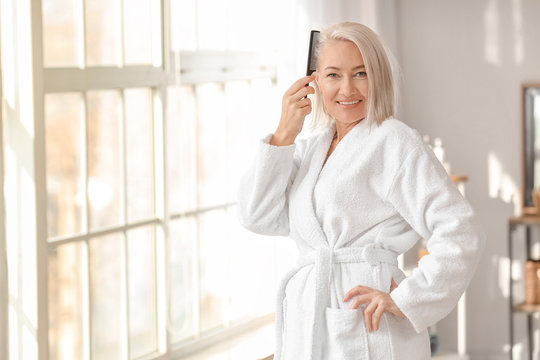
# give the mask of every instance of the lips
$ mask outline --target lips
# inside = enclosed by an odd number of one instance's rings
[[[363,100],[353,100],[351,101],[337,101],[338,104],[343,105],[355,105],[361,102]]]

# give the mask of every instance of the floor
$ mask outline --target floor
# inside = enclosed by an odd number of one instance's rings
[[[184,360],[271,360],[274,349],[274,324],[272,323],[262,327],[251,333],[237,337],[233,339],[222,342],[215,346],[187,357],[181,358]]]

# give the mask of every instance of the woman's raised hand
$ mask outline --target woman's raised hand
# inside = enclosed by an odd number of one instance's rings
[[[271,145],[289,145],[293,143],[296,137],[302,129],[305,117],[312,111],[312,104],[310,99],[305,96],[315,93],[315,89],[311,86],[305,86],[314,80],[316,76],[312,75],[301,78],[296,81],[285,93],[283,97],[281,118],[277,129],[270,142]]]
[[[384,312],[389,312],[401,318],[405,318],[405,316],[394,302],[389,293],[388,293],[364,286],[356,286],[346,294],[343,300],[346,302],[353,299],[352,305],[349,307],[352,309],[357,309],[361,304],[368,303],[370,304],[364,309],[364,317],[368,331],[378,330],[381,317]],[[390,292],[392,292],[397,286],[393,278],[390,287]]]

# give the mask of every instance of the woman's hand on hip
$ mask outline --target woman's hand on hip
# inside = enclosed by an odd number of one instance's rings
[[[384,312],[389,312],[401,318],[405,318],[405,316],[394,302],[389,293],[388,293],[364,286],[356,286],[346,294],[343,300],[346,302],[352,299],[353,301],[350,307],[352,309],[357,309],[361,304],[370,303],[364,310],[364,317],[368,331],[378,330],[381,317]],[[397,286],[393,278],[392,280],[390,290],[391,293]]]
[[[305,96],[315,93],[315,89],[311,86],[305,86],[314,80],[315,76],[311,75],[302,78],[296,81],[285,93],[282,100],[282,109],[281,118],[278,127],[271,140],[270,144],[275,145],[289,145],[293,143],[296,137],[302,129],[305,117],[312,111],[312,104],[310,99]]]

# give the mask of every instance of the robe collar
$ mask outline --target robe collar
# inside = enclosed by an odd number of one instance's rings
[[[330,126],[320,134],[314,145],[315,146],[311,160],[308,165],[309,166],[305,184],[303,197],[306,204],[306,215],[309,238],[315,240],[316,244],[311,245],[328,247],[330,243],[316,214],[314,196],[314,190],[317,182],[322,173],[330,171],[348,158],[347,153],[353,150],[358,144],[359,137],[364,133],[368,131],[370,127],[366,118],[353,127],[342,139],[338,144],[331,155],[323,166],[325,160],[336,129],[335,120],[333,120]]]

